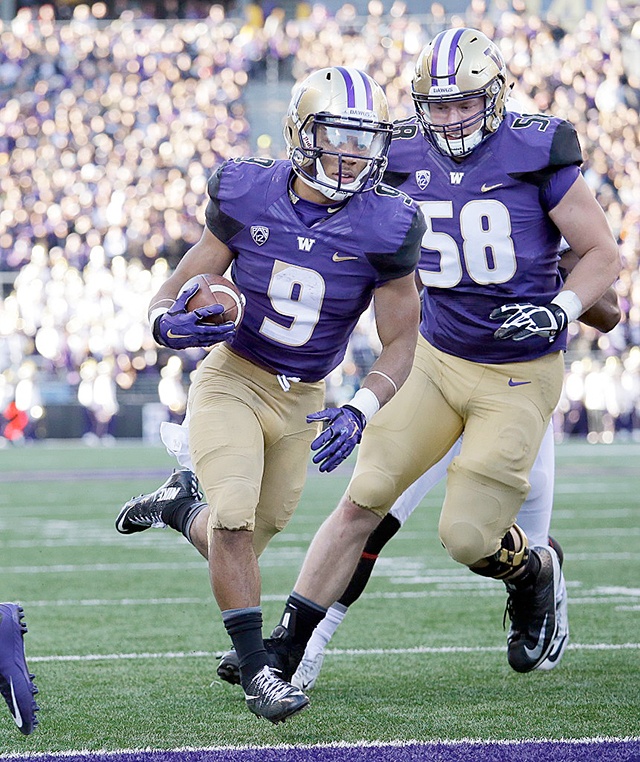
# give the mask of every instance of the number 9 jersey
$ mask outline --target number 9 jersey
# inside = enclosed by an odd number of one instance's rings
[[[206,223],[210,231],[233,251],[232,278],[246,298],[244,319],[230,343],[236,353],[272,372],[312,383],[322,379],[342,361],[351,332],[379,286],[414,272],[420,255],[420,242],[425,230],[424,219],[417,205],[403,193],[381,184],[367,192],[354,195],[341,202],[325,206],[313,204],[319,216],[313,221],[305,221],[294,207],[302,201],[290,191],[291,162],[266,159],[238,159],[224,163],[210,179]]]
[[[461,161],[439,153],[423,135],[415,118],[396,123],[384,181],[405,192],[420,204],[428,227],[423,237],[419,273],[423,285],[421,334],[435,347],[447,353],[476,362],[495,364],[530,360],[566,347],[566,335],[551,344],[544,338],[532,338],[525,342],[499,342],[494,339],[495,323],[488,318],[493,309],[512,302],[549,303],[563,285],[558,269],[561,235],[547,213],[555,207],[579,175],[582,157],[576,133],[568,122],[553,117],[506,113],[503,124]]]

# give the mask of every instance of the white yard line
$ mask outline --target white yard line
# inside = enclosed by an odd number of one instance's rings
[[[186,652],[155,652],[67,655],[29,656],[29,663],[74,662],[92,662],[99,661],[167,659],[204,658],[214,659],[219,657],[222,652],[206,651],[190,651]],[[326,654],[340,656],[361,656],[411,654],[454,654],[485,653],[490,652],[501,653],[505,651],[505,646],[469,647],[457,646],[436,647],[419,646],[410,648],[368,649],[327,649]],[[580,651],[585,650],[609,651],[632,650],[640,650],[640,643],[610,644],[605,643],[593,644],[574,644],[567,645],[568,650]]]
[[[305,744],[297,745],[282,743],[275,745],[255,745],[251,744],[198,747],[185,746],[173,749],[155,749],[81,750],[74,750],[58,752],[41,752],[0,754],[0,759],[35,759],[45,757],[63,759],[67,757],[85,755],[88,759],[100,760],[115,756],[137,754],[152,761],[155,752],[162,754],[175,754],[179,757],[180,753],[196,752],[251,751],[262,749],[283,751],[290,750],[298,751],[303,750],[338,749],[376,749],[414,747],[423,747],[428,750],[436,745],[446,746],[454,748],[461,745],[488,746],[519,746],[529,744],[547,744],[552,747],[558,744],[584,745],[591,744],[635,743],[640,741],[640,736],[612,737],[602,736],[576,739],[566,738],[546,738],[483,740],[472,738],[465,738],[457,740],[443,739],[433,739],[428,741],[408,740],[397,740],[385,742],[364,741],[352,742],[341,741],[318,744]]]

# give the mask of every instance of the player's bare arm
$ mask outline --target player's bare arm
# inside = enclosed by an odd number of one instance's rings
[[[321,422],[326,426],[311,444],[311,449],[314,453],[312,460],[324,472],[332,471],[345,460],[359,442],[366,424],[379,408],[389,401],[408,377],[413,361],[417,339],[419,319],[419,300],[413,273],[386,283],[374,292],[374,305],[377,328],[382,347],[381,354],[365,378],[362,385],[349,403],[338,408],[329,408],[307,416],[307,422]]]
[[[581,309],[576,317],[588,310],[604,295],[618,277],[621,267],[619,251],[603,210],[594,197],[584,178],[580,174],[562,199],[549,213],[550,218],[558,228],[578,259],[567,279],[562,290],[573,292],[580,301]]]
[[[419,297],[413,273],[401,278],[387,282],[376,290],[374,298],[374,307],[377,330],[382,346],[382,351],[362,385],[374,392],[382,407],[407,378],[412,365],[417,339],[420,309]]]
[[[229,248],[205,227],[199,241],[190,248],[182,258],[174,271],[150,301],[150,312],[160,303],[167,304],[176,298],[182,286],[192,277],[201,273],[213,273],[223,275],[231,264],[234,255]]]
[[[584,323],[604,333],[611,331],[620,321],[621,313],[615,288],[612,285],[599,300],[590,308],[583,313],[579,318],[580,322]],[[580,259],[569,249],[562,253],[559,265],[568,275]]]

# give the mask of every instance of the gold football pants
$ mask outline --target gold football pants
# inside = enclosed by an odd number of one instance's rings
[[[272,537],[286,526],[298,503],[306,477],[310,444],[316,434],[316,425],[306,423],[306,415],[323,408],[324,382],[292,383],[289,392],[283,390],[276,376],[237,355],[223,345],[213,349],[199,367],[189,393],[189,431],[191,455],[196,473],[210,507],[209,536],[213,529],[245,530],[254,531],[254,549],[259,556]]]
[[[561,391],[563,380],[563,360],[561,351],[531,361],[505,364],[479,364],[441,352],[420,336],[412,370],[408,379],[391,401],[379,411],[365,429],[355,469],[348,488],[348,497],[357,504],[383,517],[401,493],[430,467],[443,457],[464,431],[461,450],[448,469],[446,493],[439,524],[440,539],[455,560],[466,565],[472,565],[496,552],[504,535],[512,525],[529,490],[528,476]]]

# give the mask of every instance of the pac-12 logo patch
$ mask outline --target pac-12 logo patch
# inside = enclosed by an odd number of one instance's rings
[[[419,170],[415,172],[415,176],[418,187],[422,190],[426,189],[430,182],[431,176],[430,170]]]
[[[251,226],[250,233],[255,243],[259,246],[264,245],[267,241],[269,237],[270,232],[268,227],[264,226]]]

